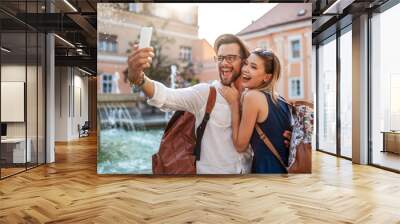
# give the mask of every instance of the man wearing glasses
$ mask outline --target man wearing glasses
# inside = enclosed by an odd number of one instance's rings
[[[244,153],[237,152],[232,140],[231,115],[230,107],[228,103],[217,90],[216,102],[203,136],[201,147],[201,155],[200,160],[196,162],[197,174],[230,174],[249,173],[251,169],[251,157],[250,150]],[[150,67],[154,55],[152,48],[137,49],[136,47],[133,54],[128,58],[128,78],[131,83],[141,88],[145,95],[149,97],[148,104],[159,108],[163,110],[179,110],[191,112],[196,118],[196,127],[199,126],[203,118],[209,93],[209,84],[203,83],[195,85],[191,87],[179,89],[174,89],[168,88],[159,82],[152,80],[145,75],[143,70]],[[217,89],[223,85],[227,86],[234,84],[240,92],[241,88],[239,76],[241,72],[241,68],[244,62],[249,55],[249,51],[244,44],[237,36],[230,34],[225,34],[218,37],[214,45],[214,49],[217,55],[215,59],[218,65],[220,80],[211,84]]]

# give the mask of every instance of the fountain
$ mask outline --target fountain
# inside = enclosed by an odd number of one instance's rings
[[[99,109],[100,120],[101,128],[106,129],[122,128],[128,131],[135,131],[138,127],[145,130],[145,123],[141,112],[138,108],[134,107],[130,109],[123,103],[112,103],[114,104],[107,103]]]
[[[170,68],[171,68],[170,79],[171,83],[170,87],[173,89],[175,89],[176,88],[175,83],[177,68],[177,66],[173,64]],[[169,112],[165,112],[165,120],[169,120],[171,115]]]
[[[98,173],[103,174],[108,174],[151,173],[151,156],[158,150],[160,141],[163,134],[163,130],[162,126],[153,126],[158,128],[147,129],[147,125],[154,123],[154,117],[144,119],[142,110],[138,107],[138,102],[134,103],[114,102],[101,102],[98,111],[101,130],[100,133],[100,146],[98,156]],[[163,116],[161,120],[165,121]]]

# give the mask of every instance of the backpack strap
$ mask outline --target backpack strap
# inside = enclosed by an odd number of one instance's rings
[[[216,100],[216,90],[214,86],[210,86],[209,96],[208,97],[205,114],[201,123],[196,130],[196,143],[194,151],[194,154],[196,158],[196,162],[200,160],[201,147],[201,143],[205,128],[210,117],[210,115],[214,107]]]
[[[281,165],[285,168],[286,171],[288,171],[288,166],[287,168],[283,161],[280,155],[272,143],[269,139],[264,133],[260,127],[257,123],[255,127],[257,132],[261,139],[267,147],[279,161]]]

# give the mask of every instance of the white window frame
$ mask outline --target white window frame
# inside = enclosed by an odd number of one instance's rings
[[[288,50],[289,58],[288,56],[289,61],[297,61],[301,60],[303,55],[302,54],[302,39],[301,35],[295,35],[297,36],[292,36],[288,37]],[[299,42],[299,57],[293,57],[293,53],[292,42],[298,40]]]
[[[288,80],[288,95],[289,99],[303,99],[304,97],[304,78],[299,76],[294,76],[296,77],[289,77]],[[293,81],[295,81],[299,80],[300,90],[300,94],[298,95],[293,92],[292,91],[293,85],[292,87]]]
[[[102,81],[101,85],[102,91],[100,92],[105,93],[113,93],[114,88],[115,90],[114,84],[115,86],[113,74],[105,73],[103,73],[102,76]],[[104,87],[104,84],[111,85],[108,87],[110,91],[106,91]],[[105,80],[105,77],[110,78],[108,77],[112,78],[110,79]]]
[[[179,56],[181,60],[188,61],[192,61],[192,48],[190,47],[185,46],[181,46],[180,49],[180,56]]]

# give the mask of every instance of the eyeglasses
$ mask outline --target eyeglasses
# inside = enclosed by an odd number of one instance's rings
[[[214,58],[215,62],[222,63],[224,59],[225,59],[227,63],[232,64],[237,58],[241,58],[241,56],[237,55],[227,55],[225,56],[214,56]]]

